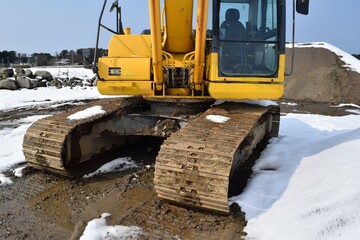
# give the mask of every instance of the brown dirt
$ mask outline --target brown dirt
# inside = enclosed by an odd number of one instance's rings
[[[349,103],[360,104],[360,73],[349,70],[343,67],[344,63],[336,54],[329,50],[324,48],[295,48],[295,55],[294,70],[293,74],[285,78],[285,89],[284,98],[289,99],[293,99],[303,101],[307,101],[324,102],[336,104],[341,103]],[[287,72],[290,72],[290,68],[292,49],[287,49]]]
[[[84,230],[87,221],[100,216],[103,212],[110,212],[112,216],[108,223],[114,225],[138,226],[143,229],[140,239],[172,239],[178,237],[182,239],[239,239],[243,233],[244,216],[240,213],[227,216],[204,212],[196,211],[161,201],[155,195],[153,187],[153,164],[122,173],[101,175],[88,179],[67,180],[35,170],[30,169],[25,177],[16,180],[14,184],[3,188],[0,194],[1,207],[0,212],[0,220],[1,224],[0,239],[70,239],[78,239]]]

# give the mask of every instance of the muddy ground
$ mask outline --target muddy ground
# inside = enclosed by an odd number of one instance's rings
[[[0,239],[78,239],[85,227],[87,221],[99,217],[101,213],[108,212],[112,214],[108,224],[115,225],[137,226],[143,229],[140,239],[238,239],[245,234],[242,229],[246,224],[243,212],[235,212],[228,216],[190,209],[162,201],[156,197],[153,185],[154,160],[156,155],[157,147],[161,142],[147,142],[141,144],[141,150],[137,147],[127,152],[139,163],[139,168],[127,170],[121,173],[110,173],[88,178],[67,179],[27,167],[22,178],[14,178],[12,185],[1,187],[0,196]],[[305,113],[315,113],[327,115],[341,115],[348,114],[342,108],[332,107],[327,103],[299,102],[283,100],[281,106],[283,114],[290,112]],[[83,104],[78,102],[65,103],[59,108],[38,107],[17,109],[13,111],[0,112],[0,127],[11,126],[12,120],[32,115],[43,114],[51,114],[62,111],[72,105]]]

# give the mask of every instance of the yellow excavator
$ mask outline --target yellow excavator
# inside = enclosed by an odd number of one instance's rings
[[[80,170],[101,160],[105,153],[115,150],[128,142],[135,142],[144,135],[165,138],[155,159],[154,186],[159,197],[171,201],[193,207],[224,213],[229,213],[228,199],[231,179],[236,178],[237,170],[243,166],[261,143],[278,134],[280,116],[278,107],[250,104],[240,100],[275,100],[281,97],[284,90],[285,60],[285,0],[197,0],[196,12],[193,0],[148,0],[150,27],[139,34],[131,34],[130,28],[123,28],[121,8],[116,0],[110,10],[116,10],[116,31],[102,24],[102,17],[107,4],[105,0],[99,20],[96,48],[97,53],[100,31],[103,27],[113,33],[108,46],[108,55],[98,58],[95,53],[95,71],[98,77],[97,87],[100,93],[106,95],[132,95],[95,101],[77,108],[39,120],[28,129],[24,137],[23,148],[24,155],[31,166],[71,177],[79,175]],[[95,107],[102,110],[85,118],[70,118],[76,113],[86,110]],[[296,0],[296,10],[304,15],[308,13],[308,0]],[[195,31],[193,27],[193,11],[196,15]]]

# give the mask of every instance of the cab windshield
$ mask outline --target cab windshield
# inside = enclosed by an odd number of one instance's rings
[[[277,14],[277,0],[220,0],[219,19],[219,74],[223,76],[270,76],[276,73],[278,68],[279,36]]]

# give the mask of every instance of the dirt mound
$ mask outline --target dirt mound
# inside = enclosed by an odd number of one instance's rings
[[[343,67],[344,63],[338,55],[328,49],[311,47],[312,48],[295,48],[295,55],[294,70],[292,75],[285,78],[285,92],[283,98],[305,101],[328,102],[335,104],[342,103],[349,103],[360,104],[360,97],[359,93],[360,85],[360,73],[352,71]],[[292,49],[286,49],[287,64],[286,68],[288,73],[290,70]]]

